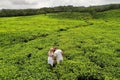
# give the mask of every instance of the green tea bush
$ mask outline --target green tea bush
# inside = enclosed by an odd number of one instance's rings
[[[102,12],[96,12],[95,18],[93,19],[91,15],[89,13],[85,12],[84,13],[80,12],[70,12],[52,13],[45,15],[41,14],[41,15],[30,16],[18,17],[8,17],[0,18],[0,80],[119,80],[120,78],[120,45],[119,47],[120,40],[120,36],[119,13],[119,9],[115,9],[117,10],[113,10]],[[63,50],[64,61],[60,64],[58,64],[54,67],[51,69],[49,65],[47,64],[48,52],[51,47],[55,47],[56,46]]]

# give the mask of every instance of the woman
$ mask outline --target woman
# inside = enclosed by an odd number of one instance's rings
[[[54,59],[54,48],[50,48],[49,52],[48,53],[48,65],[49,63],[51,67],[53,67],[54,61],[53,57]]]

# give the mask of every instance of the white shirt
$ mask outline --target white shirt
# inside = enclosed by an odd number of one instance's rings
[[[54,56],[56,57],[57,64],[58,63],[61,61],[63,61],[63,59],[62,52],[63,54],[62,50],[58,49],[54,52]]]

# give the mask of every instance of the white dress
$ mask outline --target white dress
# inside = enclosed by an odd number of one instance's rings
[[[50,50],[48,53],[48,65],[49,63],[52,67],[54,63],[53,57],[53,53],[50,53]]]

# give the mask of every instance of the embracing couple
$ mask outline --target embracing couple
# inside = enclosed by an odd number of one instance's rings
[[[58,64],[63,61],[63,51],[60,49],[54,48],[50,48],[49,52],[48,53],[48,65],[49,63],[52,68],[53,66],[53,65],[57,63]]]

